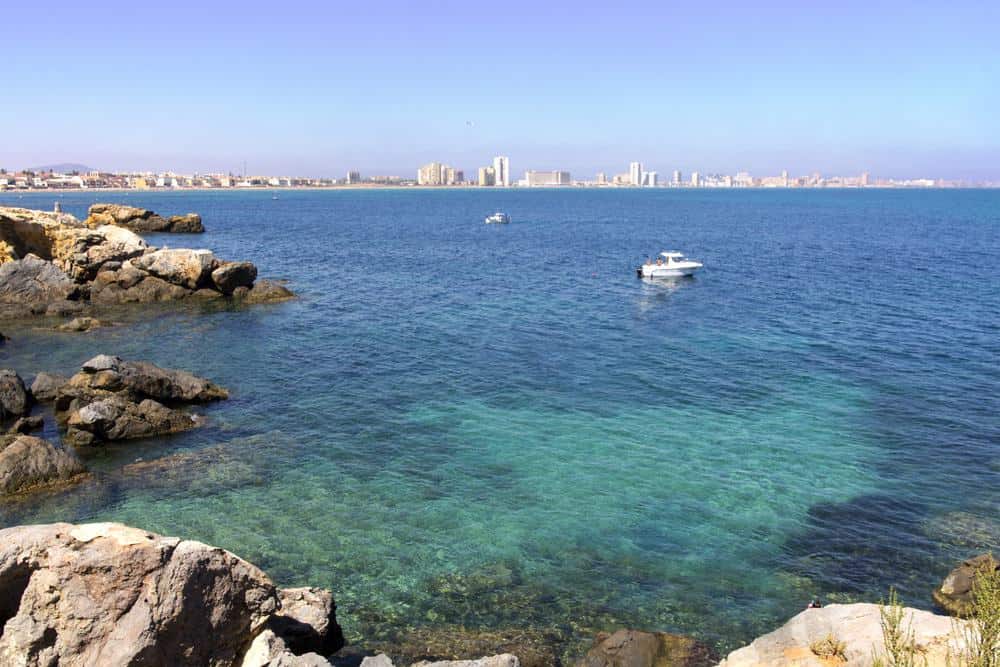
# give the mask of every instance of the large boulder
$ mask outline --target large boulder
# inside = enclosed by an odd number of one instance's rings
[[[996,560],[991,554],[987,553],[965,560],[947,575],[940,586],[934,590],[932,595],[935,603],[950,614],[962,617],[967,617],[971,615],[973,602],[972,598],[973,586],[976,577],[980,572],[1000,571],[1000,561]]]
[[[129,361],[116,356],[101,354],[82,364],[81,372],[72,377],[68,384],[72,386],[127,394],[134,398],[149,398],[166,403],[204,403],[228,398],[228,391],[211,381],[183,370],[165,369],[146,361]]]
[[[19,375],[12,369],[0,369],[0,421],[21,417],[29,413],[31,403],[31,397]]]
[[[847,667],[869,667],[872,663],[872,655],[885,657],[885,647],[881,623],[880,606],[873,604],[834,604],[822,608],[805,610],[787,622],[784,626],[755,640],[749,645],[732,652],[720,663],[720,667],[759,667],[763,665],[778,667],[829,667],[830,661],[815,654],[810,646],[830,636],[844,644],[844,661],[838,663]],[[961,654],[965,649],[963,641],[964,626],[959,623],[956,628],[951,618],[916,609],[904,608],[903,627],[912,627],[914,640],[918,650],[926,660],[926,667],[945,667],[951,657]]]
[[[68,382],[69,378],[59,375],[45,372],[41,372],[36,375],[31,385],[30,392],[34,399],[40,402],[49,402],[55,400],[60,389]]]
[[[690,637],[660,632],[655,633],[624,629],[611,634],[602,633],[597,636],[593,645],[584,658],[577,663],[577,667],[706,667],[715,664],[717,660],[712,650],[707,646]]]
[[[29,416],[17,419],[7,432],[13,434],[27,434],[35,431],[40,430],[44,427],[44,418],[40,416]]]
[[[208,285],[211,281],[211,273],[219,265],[211,250],[171,249],[160,249],[132,259],[133,266],[165,281],[193,290]]]
[[[0,495],[25,492],[40,487],[65,482],[84,472],[84,466],[75,453],[42,439],[28,435],[13,434],[0,436]],[[3,560],[0,556],[0,639],[2,639],[3,605]],[[0,554],[4,547],[0,543]]]
[[[197,427],[197,419],[191,415],[165,406],[149,398],[137,403],[116,395],[91,402],[70,413],[66,419],[66,431],[63,437],[64,441],[75,446],[88,446],[110,441],[127,440],[181,432]]]
[[[294,298],[296,295],[279,282],[265,279],[261,279],[256,281],[251,288],[245,287],[238,287],[233,292],[233,296],[241,299],[250,304],[278,301]]]
[[[296,654],[313,652],[328,656],[340,649],[344,643],[343,633],[336,620],[334,598],[330,591],[318,588],[306,587],[279,590],[281,609],[270,621],[269,628],[284,641],[290,651]]]
[[[211,277],[216,289],[224,294],[230,295],[238,288],[242,287],[251,288],[257,276],[257,268],[251,262],[225,262],[212,272]]]
[[[197,665],[227,667],[239,664],[255,636],[261,632],[278,605],[276,590],[266,575],[251,564],[226,551],[194,541],[165,537],[115,523],[76,525],[62,523],[0,529],[0,665],[87,667],[98,665]]]
[[[255,638],[240,664],[240,667],[332,667],[331,663],[320,655],[314,652],[298,654],[289,649],[284,640],[271,629],[266,629]]]
[[[0,266],[0,301],[25,304],[54,302],[80,298],[80,287],[66,273],[51,262],[44,260],[30,253],[22,259],[6,262]]]
[[[167,231],[174,233],[204,233],[204,228],[201,216],[194,213],[187,213],[189,214],[171,216],[168,220],[168,226]]]

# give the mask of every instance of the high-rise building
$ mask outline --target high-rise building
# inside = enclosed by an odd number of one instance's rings
[[[691,177],[691,187],[700,187],[701,183],[700,174],[697,172],[692,172]]]
[[[443,185],[443,167],[446,168],[441,163],[433,162],[425,165],[419,168],[417,180],[419,185]]]
[[[787,170],[782,170],[781,175],[782,187],[786,187],[787,188],[789,184],[788,178],[788,174]]]
[[[488,166],[478,168],[478,186],[493,186],[496,184],[495,177],[495,171],[493,167]]]
[[[644,174],[644,184],[648,187],[656,187],[658,184],[658,173],[655,171],[651,171]]]
[[[346,182],[349,184],[357,184],[361,182],[360,172],[356,171],[349,171],[347,175]]]
[[[493,161],[494,177],[495,185],[501,187],[508,187],[511,181],[510,172],[509,158],[505,156],[496,156]]]
[[[860,183],[862,187],[868,187],[870,184],[870,173],[866,171],[861,174]]]
[[[682,179],[682,172],[679,170],[674,170],[672,178],[672,185],[676,187],[681,185]]]
[[[605,172],[598,172],[596,176],[596,183],[599,185],[607,185],[607,178]]]
[[[643,168],[641,162],[631,162],[629,169],[630,184],[634,186],[642,186],[642,178]]]
[[[564,186],[571,185],[570,173],[566,171],[527,171],[525,174],[524,184],[530,187],[549,186]]]

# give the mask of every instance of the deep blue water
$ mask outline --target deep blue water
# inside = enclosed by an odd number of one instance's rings
[[[13,340],[0,349],[0,364],[29,377],[39,370],[70,372],[95,353],[106,352],[192,370],[230,387],[233,399],[204,409],[210,426],[182,436],[116,446],[91,463],[98,477],[72,491],[0,507],[0,522],[118,520],[223,546],[267,569],[279,584],[332,587],[349,636],[372,637],[404,624],[559,628],[577,637],[622,625],[687,632],[730,648],[781,622],[818,594],[830,600],[877,600],[893,584],[907,603],[927,607],[930,591],[956,560],[1000,543],[1000,191],[387,191],[297,192],[238,192],[0,195],[0,203],[50,208],[54,198],[79,217],[93,201],[121,201],[171,214],[197,210],[205,217],[206,235],[152,238],[156,244],[209,246],[224,258],[254,260],[264,276],[289,279],[300,300],[245,309],[179,308],[87,334],[56,334],[29,325],[4,328]],[[675,247],[706,263],[694,280],[654,284],[636,279],[633,268],[648,255]],[[178,465],[147,470],[124,465],[170,454]],[[512,225],[485,226],[481,219],[497,207],[511,214]]]

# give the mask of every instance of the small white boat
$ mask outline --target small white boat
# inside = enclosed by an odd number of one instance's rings
[[[504,213],[498,211],[493,214],[485,218],[485,224],[508,224],[510,221],[510,216]]]
[[[673,251],[661,252],[655,263],[649,260],[637,269],[637,276],[641,278],[669,278],[691,276],[703,267],[702,263],[686,258],[683,253]]]

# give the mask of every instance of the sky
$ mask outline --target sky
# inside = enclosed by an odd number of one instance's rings
[[[481,2],[187,2],[53,2],[8,2],[0,11],[5,59],[0,74],[0,166],[10,169],[73,161],[105,170],[172,170],[182,172],[242,172],[310,176],[342,176],[347,170],[412,177],[423,162],[442,161],[470,173],[498,154],[508,155],[515,177],[527,169],[565,169],[578,178],[625,172],[633,159],[664,176],[672,172],[777,174],[857,174],[901,178],[925,177],[1000,181],[1000,2],[769,3],[765,2]]]

